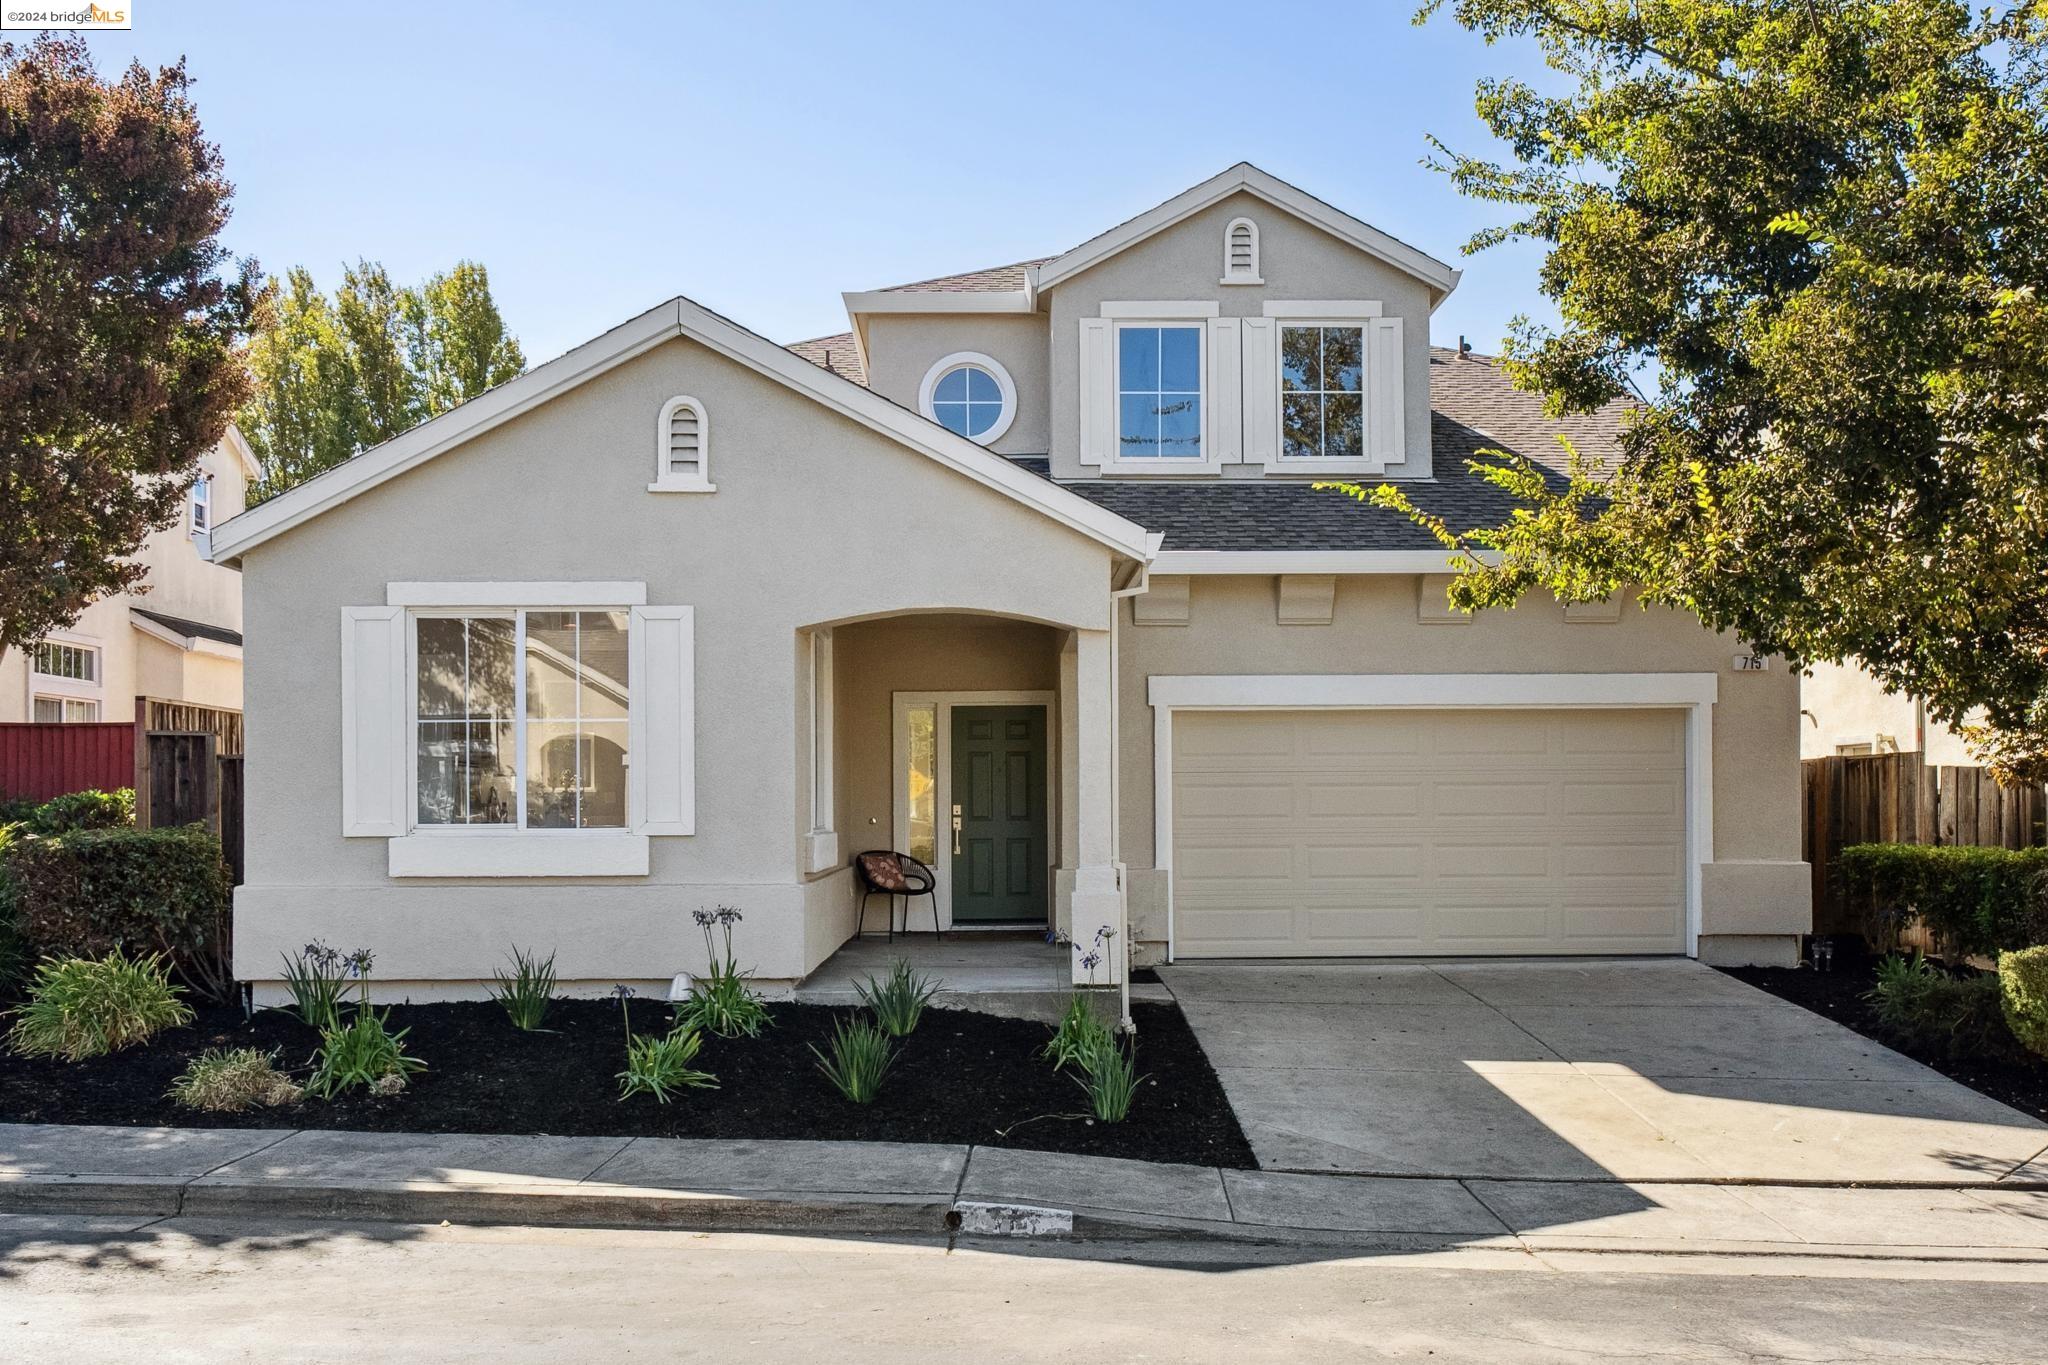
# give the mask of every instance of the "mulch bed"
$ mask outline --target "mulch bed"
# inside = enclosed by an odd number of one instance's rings
[[[1874,984],[1876,958],[1855,958],[1843,963],[1838,955],[1836,970],[1822,972],[1804,968],[1724,968],[1728,975],[1823,1016],[1905,1054],[1960,1083],[2033,1116],[2048,1121],[2048,1063],[2023,1053],[2011,1058],[1954,1060],[1939,1052],[1901,1044],[1879,1030],[1871,1006],[1864,997]]]
[[[304,1078],[317,1037],[287,1010],[261,1010],[248,1022],[238,1008],[202,1008],[195,1023],[111,1056],[76,1063],[23,1059],[0,1047],[0,1121],[138,1126],[287,1127],[387,1131],[966,1143],[1251,1169],[1255,1160],[1208,1061],[1175,1005],[1135,1003],[1139,1068],[1150,1077],[1123,1124],[1096,1123],[1077,1084],[1035,1056],[1052,1032],[1044,1024],[959,1010],[928,1010],[871,1107],[845,1102],[818,1071],[807,1043],[825,1049],[835,1020],[857,1010],[793,1003],[770,1004],[774,1025],[755,1039],[707,1037],[694,1065],[717,1076],[720,1088],[687,1092],[663,1106],[646,1095],[620,1102],[615,1077],[625,1064],[621,1013],[616,1001],[557,1000],[547,1013],[548,1033],[521,1033],[492,1002],[394,1006],[389,1026],[408,1029],[405,1047],[429,1065],[398,1097],[347,1096],[237,1114],[206,1114],[171,1104],[164,1093],[192,1056],[212,1046],[277,1049],[279,1065]],[[633,1001],[634,1033],[666,1031],[669,1011],[660,1002]]]

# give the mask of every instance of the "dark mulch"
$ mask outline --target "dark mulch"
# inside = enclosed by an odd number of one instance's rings
[[[2017,1050],[2012,1057],[1953,1059],[1938,1051],[1903,1044],[1881,1032],[1865,995],[1874,985],[1876,958],[1838,961],[1837,970],[1822,972],[1806,968],[1727,968],[1729,975],[1839,1023],[1860,1034],[1900,1051],[1966,1086],[2038,1118],[2048,1119],[2048,1063]]]
[[[1134,1003],[1140,1069],[1151,1076],[1123,1124],[1093,1122],[1080,1087],[1035,1056],[1051,1033],[1043,1024],[964,1011],[931,1010],[907,1040],[877,1102],[865,1107],[845,1102],[818,1072],[807,1044],[825,1048],[835,1019],[858,1011],[786,1002],[769,1006],[775,1024],[756,1039],[707,1037],[695,1065],[718,1076],[719,1089],[688,1092],[665,1106],[644,1095],[620,1102],[615,1077],[625,1062],[620,1008],[613,1001],[557,1001],[548,1012],[549,1033],[521,1033],[495,1003],[394,1006],[390,1026],[409,1029],[406,1048],[429,1064],[403,1094],[387,1099],[358,1094],[242,1114],[210,1115],[178,1107],[163,1096],[190,1057],[211,1046],[278,1049],[279,1063],[303,1079],[317,1038],[288,1011],[264,1010],[245,1023],[239,1009],[204,1009],[195,1023],[118,1054],[79,1063],[22,1059],[0,1048],[0,1122],[315,1128],[385,1131],[856,1140],[980,1144],[1250,1169],[1256,1163],[1208,1061],[1175,1005]],[[669,1012],[658,1002],[634,1001],[635,1033],[666,1029]]]

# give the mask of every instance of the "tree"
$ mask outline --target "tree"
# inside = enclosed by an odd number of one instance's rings
[[[177,515],[201,454],[216,444],[247,389],[237,349],[257,311],[253,264],[234,261],[218,241],[233,195],[216,147],[204,139],[182,64],[150,72],[137,63],[112,83],[98,77],[82,39],[45,37],[24,49],[0,43],[0,510],[0,649],[22,646],[71,621],[94,599],[138,584],[146,571],[131,560],[147,535]]]
[[[494,304],[485,267],[467,260],[413,288],[394,285],[382,264],[364,260],[347,269],[331,303],[302,266],[267,286],[276,322],[251,343],[249,357],[256,387],[240,426],[266,471],[251,500],[272,496],[522,373],[524,357]]]
[[[1978,12],[1956,0],[1451,0],[1455,19],[1487,38],[1532,37],[1568,89],[1549,95],[1513,79],[1480,84],[1477,111],[1512,154],[1500,163],[1438,149],[1437,163],[1464,194],[1518,208],[1516,221],[1473,239],[1469,251],[1515,236],[1550,244],[1540,280],[1563,320],[1555,329],[1517,320],[1504,360],[1516,385],[1545,393],[1551,411],[1586,410],[1628,394],[1638,400],[1611,469],[1578,464],[1569,486],[1549,491],[1528,465],[1500,456],[1480,471],[1527,503],[1505,527],[1433,527],[1453,549],[1492,552],[1456,580],[1453,597],[1468,609],[1509,603],[1536,587],[1579,601],[1634,587],[1645,601],[1681,608],[1794,662],[1853,660],[1952,724],[1979,715],[1975,739],[2008,777],[2048,764],[2048,506],[2048,119],[2043,119],[2048,6],[2025,2]],[[1350,490],[1430,524],[1394,489]]]

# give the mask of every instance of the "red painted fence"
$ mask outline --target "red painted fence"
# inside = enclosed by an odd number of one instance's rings
[[[135,724],[124,723],[0,723],[0,799],[30,799],[39,801],[81,790],[114,790],[135,785]]]

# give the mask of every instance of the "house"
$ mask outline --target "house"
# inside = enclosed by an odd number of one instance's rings
[[[1489,363],[1430,347],[1430,314],[1459,283],[1452,267],[1249,165],[1239,165],[1053,258],[846,296],[850,332],[785,348],[678,298],[221,526],[212,551],[245,571],[248,639],[247,879],[236,902],[236,971],[274,994],[282,954],[314,939],[376,949],[379,976],[415,997],[474,993],[513,947],[555,951],[565,984],[660,983],[703,966],[693,909],[742,907],[741,954],[765,982],[800,980],[856,932],[855,853],[902,847],[937,869],[939,914],[951,927],[1054,925],[1073,937],[1076,980],[1116,981],[1124,960],[1251,956],[1682,953],[1721,963],[1792,963],[1810,919],[1808,869],[1799,859],[1798,678],[1672,611],[1537,601],[1467,620],[1445,606],[1445,554],[1401,518],[1308,487],[1318,477],[1392,478],[1446,516],[1485,519],[1502,506],[1462,461],[1503,443],[1554,461],[1556,428]],[[1612,413],[1564,423],[1583,443],[1612,439]]]
[[[1871,674],[1854,665],[1817,663],[1810,666],[1802,688],[1801,758],[1907,752],[1923,753],[1928,764],[1974,766],[1979,762],[1953,727],[1929,717],[1923,700],[1903,693],[1887,691]]]
[[[211,528],[243,512],[249,485],[261,472],[241,433],[231,425],[221,442],[198,459],[199,472],[178,521],[149,535],[135,558],[149,570],[145,586],[96,600],[68,628],[51,632],[31,648],[0,652],[0,722],[132,722],[138,697],[238,713],[242,707],[241,575],[232,567],[211,560]]]

